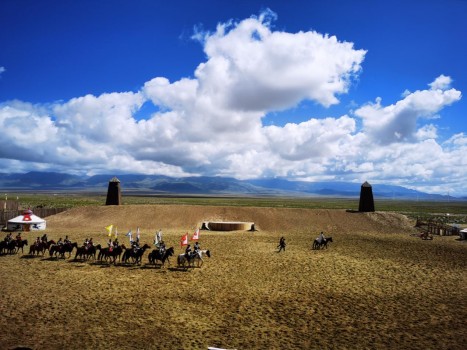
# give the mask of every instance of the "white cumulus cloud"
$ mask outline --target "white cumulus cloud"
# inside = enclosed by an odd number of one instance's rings
[[[417,122],[422,118],[428,118],[432,117],[443,108],[450,105],[455,102],[459,101],[461,97],[461,92],[453,88],[449,89],[450,78],[442,75],[429,84],[431,88],[427,90],[419,90],[412,93],[405,93],[403,99],[391,105],[383,107],[381,104],[381,99],[377,99],[375,103],[368,104],[356,110],[354,114],[362,119],[364,128],[366,133],[376,142],[383,144],[389,144],[395,142],[410,142],[417,138]]]
[[[267,12],[257,17],[218,25],[214,33],[196,32],[206,54],[206,61],[199,64],[192,77],[171,82],[166,77],[155,77],[149,80],[136,92],[110,92],[99,96],[87,95],[63,102],[39,105],[18,101],[0,102],[0,158],[5,166],[12,171],[48,169],[73,173],[139,173],[177,176],[194,175],[216,175],[248,178],[280,176],[304,180],[376,181],[404,185],[426,190],[433,188],[467,193],[466,164],[467,138],[462,132],[444,142],[438,141],[438,130],[433,118],[442,118],[441,110],[461,99],[461,92],[451,87],[452,77],[440,75],[427,88],[413,92],[405,91],[399,101],[386,105],[379,98],[344,115],[319,118],[310,115],[305,122],[273,126],[263,125],[263,119],[268,112],[291,108],[304,100],[311,100],[326,107],[339,102],[338,96],[348,92],[351,83],[361,70],[366,51],[354,48],[354,44],[312,31],[292,33],[272,30],[273,13]],[[143,119],[135,117],[145,104],[153,104],[154,112]]]
[[[216,104],[230,109],[252,111],[268,111],[284,109],[295,105],[303,99],[313,100],[325,106],[329,106],[339,102],[336,95],[347,92],[352,78],[360,71],[366,50],[355,50],[352,43],[341,42],[334,36],[323,35],[314,31],[293,33],[278,31],[272,32],[266,15],[258,18],[253,17],[234,24],[230,23],[218,25],[216,33],[204,35],[204,50],[209,60],[198,67],[195,74],[200,83],[200,89],[214,98]]]

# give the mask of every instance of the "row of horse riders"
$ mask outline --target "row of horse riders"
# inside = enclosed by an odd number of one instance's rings
[[[115,263],[117,259],[123,262],[127,262],[131,259],[133,263],[140,263],[144,253],[150,246],[146,244],[141,247],[139,243],[139,239],[130,242],[131,248],[126,248],[124,244],[119,244],[116,238],[113,242],[110,238],[107,243],[108,247],[104,248],[99,244],[95,246],[92,239],[86,238],[81,247],[78,247],[77,242],[73,243],[69,239],[67,235],[63,241],[61,238],[56,242],[48,239],[46,233],[42,237],[38,237],[30,247],[30,254],[44,255],[45,251],[49,251],[50,256],[64,257],[67,252],[69,258],[74,248],[77,248],[75,259],[87,259],[96,258],[97,251],[99,251],[97,258],[99,260],[110,260]],[[192,250],[190,245],[187,246],[184,254],[180,254],[177,260],[180,265],[193,264],[196,259],[199,266],[203,261],[203,253],[210,257],[209,250],[201,250],[199,242],[196,242]],[[24,246],[28,244],[27,240],[23,240],[19,232],[14,240],[10,232],[0,244],[0,253],[6,252],[13,253],[22,250]],[[155,263],[159,260],[164,264],[174,253],[173,246],[167,249],[163,241],[156,244],[157,248],[152,251],[148,257],[150,263]]]

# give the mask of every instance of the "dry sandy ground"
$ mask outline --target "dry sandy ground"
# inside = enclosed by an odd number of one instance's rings
[[[30,258],[27,253],[0,257],[1,298],[0,303],[0,349],[11,349],[20,345],[36,349],[205,349],[209,346],[242,349],[464,349],[467,342],[467,305],[466,244],[451,237],[437,237],[431,242],[412,236],[414,224],[398,214],[380,213],[364,214],[333,210],[138,205],[134,206],[78,208],[47,218],[47,236],[55,240],[68,234],[73,241],[81,242],[91,236],[96,243],[106,244],[107,236],[104,227],[110,224],[117,225],[121,242],[124,233],[139,226],[143,243],[151,244],[156,230],[162,229],[164,239],[178,254],[182,252],[179,243],[180,235],[191,232],[204,221],[251,221],[256,223],[257,232],[223,232],[201,231],[200,245],[213,253],[202,267],[184,271],[176,268],[176,259],[172,258],[170,267],[161,268],[147,265],[147,251],[140,266],[115,266],[69,259],[52,260],[47,256]],[[328,250],[311,251],[312,241],[321,230],[334,239]],[[276,253],[279,236],[286,236],[287,252]],[[35,234],[29,233],[24,235],[32,242]]]

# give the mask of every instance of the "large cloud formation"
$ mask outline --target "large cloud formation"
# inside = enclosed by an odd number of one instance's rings
[[[291,123],[281,126],[266,126],[261,122],[268,112],[288,110],[304,100],[311,100],[326,107],[338,103],[339,94],[347,93],[353,80],[360,72],[366,51],[354,48],[353,44],[311,31],[292,33],[270,30],[274,14],[266,10],[263,14],[235,23],[219,24],[214,33],[197,32],[195,37],[202,43],[207,59],[197,67],[193,78],[185,78],[172,82],[161,76],[146,82],[138,92],[116,92],[95,96],[78,97],[66,102],[36,105],[20,101],[8,101],[0,104],[0,158],[9,171],[44,169],[89,174],[126,172],[177,176],[192,175],[217,175],[247,178],[278,176],[304,180],[383,181],[413,187],[430,192],[455,190],[467,193],[465,177],[466,164],[467,136],[459,133],[441,144],[437,140],[437,127],[430,122],[443,108],[461,99],[461,92],[451,87],[451,77],[440,75],[424,90],[406,92],[401,100],[383,107],[379,98],[346,115],[321,119],[312,118],[299,124]],[[135,117],[145,104],[153,104],[157,111],[143,119]]]

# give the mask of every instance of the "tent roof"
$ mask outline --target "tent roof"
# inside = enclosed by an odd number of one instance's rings
[[[12,219],[8,220],[8,223],[21,224],[34,224],[43,223],[46,221],[45,220],[33,214],[29,214],[25,215],[23,214]]]

